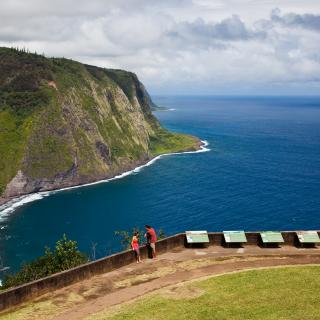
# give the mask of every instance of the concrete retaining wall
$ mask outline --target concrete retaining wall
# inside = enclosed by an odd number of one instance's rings
[[[111,271],[129,264],[135,261],[134,253],[130,250],[128,250],[79,266],[75,268],[52,275],[11,289],[6,290],[0,293],[0,311],[32,299],[50,291],[67,286],[71,284],[91,277],[95,275]],[[157,242],[157,249],[158,255],[178,248],[182,248],[186,246],[185,239],[185,234],[181,233],[164,239]],[[219,232],[210,232],[209,235],[210,245],[224,245],[223,233]],[[261,240],[258,232],[246,232],[248,243],[245,245],[259,245]],[[295,232],[282,232],[283,237],[286,245],[296,245],[297,238]],[[141,247],[141,254],[142,258],[146,258],[148,254],[146,247]]]
[[[4,291],[0,293],[0,311],[13,306],[34,298],[51,291],[55,289],[61,288],[98,274],[105,273],[129,264],[135,261],[135,256],[132,250],[128,250],[97,260],[85,264],[35,281],[10,289]],[[178,247],[182,247],[184,244],[184,234],[179,234],[166,238],[157,242],[157,251],[159,254],[164,253]],[[141,254],[142,258],[147,258],[148,254],[147,249],[145,246],[141,248]]]

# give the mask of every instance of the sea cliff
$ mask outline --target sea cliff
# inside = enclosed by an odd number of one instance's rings
[[[194,136],[169,132],[162,127],[151,111],[155,106],[146,90],[135,74],[128,71],[101,68],[62,58],[50,58],[15,49],[0,48],[0,204],[18,196],[41,191],[51,190],[88,183],[109,178],[147,162],[155,156],[166,153],[197,150],[202,143]]]

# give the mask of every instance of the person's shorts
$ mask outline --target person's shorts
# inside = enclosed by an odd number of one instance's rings
[[[150,247],[151,247],[154,252],[155,250],[155,243],[150,243]]]

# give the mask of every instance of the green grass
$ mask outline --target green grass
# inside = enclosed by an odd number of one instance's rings
[[[190,150],[197,150],[197,145],[198,139],[194,137],[189,135],[169,132],[165,130],[161,129],[157,131],[155,136],[150,136],[150,152],[152,156],[156,156],[161,154],[177,152],[185,151]]]
[[[185,295],[181,298],[172,299],[172,295],[166,298],[165,294],[154,294],[123,306],[118,311],[98,314],[88,318],[92,320],[110,319],[114,320],[127,319],[145,319],[162,320],[175,319],[209,320],[219,319],[248,320],[252,319],[267,320],[297,320],[320,319],[320,266],[310,266],[306,267],[291,267],[248,271],[216,277],[183,286],[189,288],[189,292],[196,290],[201,294],[193,298]]]

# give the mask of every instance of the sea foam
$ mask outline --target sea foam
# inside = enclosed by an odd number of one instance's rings
[[[132,170],[128,171],[111,178],[97,181],[95,182],[69,187],[59,189],[50,191],[44,191],[22,196],[9,201],[5,204],[0,207],[0,222],[6,219],[10,213],[14,212],[17,208],[22,206],[28,203],[38,200],[43,199],[43,198],[55,193],[73,189],[109,182],[114,180],[121,179],[129,175],[139,173],[143,168],[151,165],[161,158],[174,155],[187,154],[199,153],[211,151],[208,147],[209,143],[205,140],[203,140],[199,150],[195,151],[190,151],[171,153],[163,154],[156,157],[152,159],[147,163],[137,167]]]

